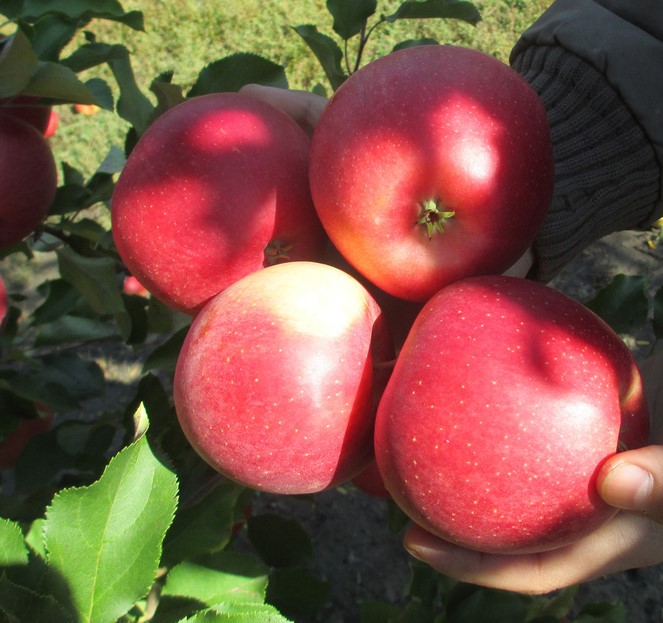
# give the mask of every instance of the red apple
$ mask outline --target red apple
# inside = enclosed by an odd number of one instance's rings
[[[59,125],[59,115],[56,110],[51,110],[47,126],[44,132],[44,137],[48,139],[55,135]]]
[[[551,138],[545,110],[535,91],[509,66],[481,52],[460,47],[431,45],[404,49],[367,64],[345,81],[332,97],[316,127],[311,146],[310,184],[315,207],[331,240],[348,261],[378,287],[399,298],[424,302],[442,287],[459,278],[475,274],[502,273],[528,249],[543,220],[552,196],[553,170]]]
[[[32,232],[45,218],[55,195],[57,183],[57,173],[56,164],[49,145],[43,135],[33,126],[15,117],[5,114],[0,115],[0,249],[9,247],[19,242]]]
[[[260,268],[287,260],[317,259],[323,250],[327,239],[312,205],[307,179],[309,138],[289,116],[268,104],[237,93],[218,93],[189,99],[166,112],[149,127],[133,150],[118,180],[112,199],[112,229],[117,248],[128,269],[157,298],[174,309],[193,315],[213,296],[238,279]]]
[[[390,498],[390,492],[386,489],[375,458],[358,474],[352,479],[352,483],[360,490],[372,496],[377,497]]]
[[[13,468],[32,438],[51,429],[53,421],[53,414],[49,410],[38,417],[30,419],[23,419],[19,420],[16,428],[5,435],[0,441],[0,470],[7,470]]]
[[[14,97],[0,99],[0,112],[19,118],[34,126],[45,137],[51,121],[52,111],[52,106],[41,103],[39,98],[34,96],[19,95]]]
[[[375,437],[376,458],[385,483],[394,500],[418,525],[444,539],[480,551],[510,553],[538,552],[559,547],[593,531],[617,512],[601,500],[595,489],[597,471],[603,462],[622,448],[643,446],[647,441],[649,421],[638,367],[621,338],[595,314],[575,300],[545,285],[513,277],[483,276],[463,279],[441,290],[423,307],[402,349],[378,409]]]
[[[179,421],[189,442],[208,463],[225,476],[251,488],[277,493],[298,494],[318,492],[348,481],[369,463],[372,453],[375,407],[373,366],[392,357],[392,344],[378,306],[359,281],[332,266],[311,262],[290,262],[258,270],[229,286],[206,305],[195,318],[181,350],[175,371],[174,398]]]
[[[127,294],[145,297],[147,297],[149,294],[148,290],[137,280],[135,276],[131,275],[127,275],[123,281],[123,292]]]
[[[9,307],[9,299],[4,280],[0,276],[0,334],[4,329],[4,327]]]

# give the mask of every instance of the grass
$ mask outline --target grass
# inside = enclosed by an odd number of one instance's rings
[[[316,60],[292,27],[301,24],[313,24],[326,34],[333,36],[331,16],[327,10],[325,0],[229,0],[211,3],[202,0],[125,0],[121,3],[125,10],[141,10],[145,18],[145,32],[138,32],[113,22],[95,21],[87,27],[100,41],[125,44],[132,53],[132,63],[138,84],[147,94],[152,79],[164,72],[173,71],[173,81],[187,90],[193,83],[200,70],[212,61],[236,52],[254,52],[285,66],[290,88],[309,90],[320,84],[326,85],[324,75]],[[411,38],[432,37],[441,42],[474,47],[507,61],[509,52],[521,33],[549,5],[549,0],[477,0],[475,4],[484,18],[476,27],[453,20],[401,20],[393,24],[383,24],[374,34],[366,50],[365,62],[388,53],[396,42]],[[91,174],[112,145],[121,145],[128,126],[112,112],[103,111],[93,117],[76,116],[68,107],[61,107],[61,127],[52,142],[58,160],[67,162],[87,175]],[[377,15],[393,13],[400,0],[379,0]],[[88,77],[101,76],[113,86],[111,73],[96,68]]]

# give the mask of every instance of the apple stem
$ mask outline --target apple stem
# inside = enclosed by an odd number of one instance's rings
[[[419,204],[421,208],[417,224],[426,225],[426,231],[429,241],[437,233],[445,233],[444,224],[456,214],[451,210],[445,210],[443,205],[437,199],[426,199]]]
[[[293,244],[287,245],[283,244],[281,241],[273,240],[264,248],[265,264],[268,265],[273,265],[283,261],[286,261],[290,259],[289,252],[293,249]]]

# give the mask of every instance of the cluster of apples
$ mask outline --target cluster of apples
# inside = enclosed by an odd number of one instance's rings
[[[50,106],[40,104],[38,98],[23,95],[0,100],[0,249],[8,248],[18,243],[36,229],[46,216],[54,198],[57,184],[56,163],[47,139],[55,132],[57,125],[57,115]]]
[[[290,117],[268,104],[235,92],[189,98],[160,116],[136,144],[117,182],[111,207],[114,242],[127,267],[155,298],[193,318],[175,372],[174,401],[183,432],[203,458],[225,476],[255,489],[286,494],[313,493],[375,472],[385,490],[414,521],[441,537],[484,551],[538,551],[560,546],[595,528],[614,512],[592,492],[597,467],[622,444],[633,448],[646,442],[648,422],[638,369],[621,339],[593,313],[561,293],[531,281],[500,275],[529,248],[550,204],[553,182],[552,146],[545,111],[533,90],[508,66],[481,52],[451,45],[402,49],[362,67],[334,93],[310,139]]]

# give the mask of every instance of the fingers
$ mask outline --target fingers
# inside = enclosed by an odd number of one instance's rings
[[[465,549],[439,539],[416,526],[412,526],[405,535],[404,546],[414,557],[430,565],[436,570],[457,580],[498,589],[530,594],[545,594],[555,590],[628,569],[653,565],[663,560],[663,526],[640,516],[627,513],[618,513],[615,517],[593,533],[566,547],[537,554],[514,555],[486,554]]]
[[[241,87],[240,92],[268,103],[280,109],[294,119],[307,133],[311,135],[328,100],[321,96],[302,90],[291,90],[254,84]]]
[[[616,455],[604,463],[597,477],[597,489],[602,498],[609,504],[618,508],[638,512],[659,523],[663,523],[663,445],[652,445],[640,449],[623,452]]]

